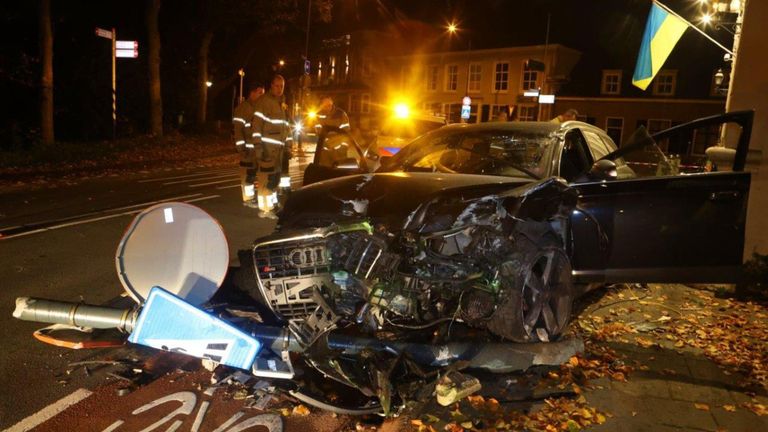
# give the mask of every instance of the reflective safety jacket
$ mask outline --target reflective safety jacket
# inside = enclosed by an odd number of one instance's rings
[[[252,102],[246,99],[235,109],[233,118],[234,134],[234,139],[236,147],[239,152],[246,148],[253,149],[253,142],[251,129],[252,125],[251,121],[255,107],[255,102]]]
[[[282,99],[274,96],[270,93],[266,93],[257,100],[253,109],[251,121],[251,139],[256,147],[261,147],[261,144],[270,144],[283,146],[287,144],[291,145],[293,140],[290,131],[290,127],[288,115],[283,107]]]
[[[322,112],[318,113],[317,117],[318,119],[315,129],[319,132],[320,129],[325,126],[331,126],[349,131],[350,127],[350,123],[349,118],[346,112],[338,107],[334,106],[332,110],[328,113]]]

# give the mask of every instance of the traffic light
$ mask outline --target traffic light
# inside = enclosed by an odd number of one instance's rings
[[[545,65],[543,62],[532,59],[529,59],[525,61],[525,66],[526,70],[541,71],[545,71]]]

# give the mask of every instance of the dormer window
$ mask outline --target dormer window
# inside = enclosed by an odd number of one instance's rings
[[[601,94],[608,95],[619,95],[621,87],[622,70],[604,70],[603,72],[601,90]]]
[[[653,94],[659,96],[674,96],[675,92],[676,84],[676,79],[677,71],[660,71],[656,76],[654,80],[653,89]]]

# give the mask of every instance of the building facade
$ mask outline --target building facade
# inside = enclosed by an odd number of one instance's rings
[[[538,98],[524,96],[525,91],[540,90],[542,94],[555,94],[569,78],[570,71],[579,60],[580,52],[558,44],[430,53],[426,52],[385,57],[376,54],[383,52],[398,51],[398,41],[380,33],[360,32],[337,39],[325,40],[313,59],[308,100],[313,101],[324,95],[333,96],[336,104],[347,111],[354,127],[366,128],[373,127],[398,103],[407,103],[412,111],[443,116],[450,122],[459,122],[462,103],[465,96],[471,99],[470,123],[490,121],[496,119],[500,111],[507,111],[513,119],[530,121],[550,119],[553,115],[552,106],[538,103]],[[408,51],[408,46],[401,46],[399,51]]]

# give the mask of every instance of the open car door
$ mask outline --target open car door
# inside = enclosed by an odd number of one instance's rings
[[[313,161],[307,167],[304,173],[303,184],[304,186],[327,179],[368,172],[368,166],[361,149],[350,134],[337,128],[325,127],[319,135]]]
[[[744,170],[754,112],[748,111],[708,117],[678,126],[650,136],[642,129],[623,147],[604,156],[596,161],[589,173],[573,180],[572,184],[580,193],[578,207],[571,216],[571,246],[575,279],[586,282],[733,282],[738,280],[742,263],[747,203],[751,175]],[[713,146],[735,147],[733,166],[715,168],[706,156],[706,149]]]

